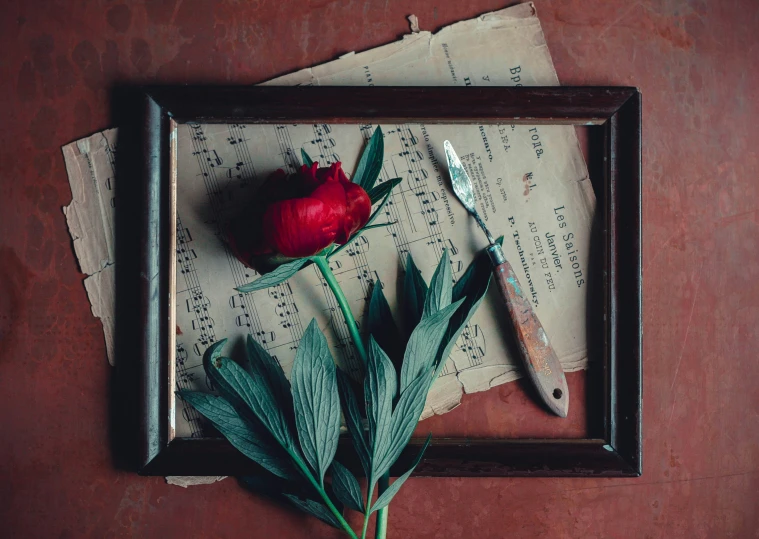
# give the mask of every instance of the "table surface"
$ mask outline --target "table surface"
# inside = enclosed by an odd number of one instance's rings
[[[570,85],[634,85],[642,89],[644,108],[644,474],[637,479],[411,479],[391,506],[390,537],[756,537],[759,532],[759,352],[759,215],[758,204],[759,5],[756,1],[593,1],[539,2],[537,7],[561,82]],[[71,200],[60,145],[109,126],[109,89],[119,82],[202,83],[251,83],[395,40],[407,31],[406,15],[418,15],[422,29],[431,30],[505,6],[499,0],[436,3],[417,0],[264,0],[228,1],[156,0],[143,4],[109,1],[43,2],[30,0],[5,3],[0,22],[0,86],[2,93],[0,143],[0,431],[0,536],[17,538],[132,537],[338,537],[326,526],[242,491],[233,480],[187,489],[167,485],[162,478],[144,478],[114,468],[108,441],[108,367],[100,324],[91,314],[61,208]],[[519,384],[508,384],[464,404],[470,418],[486,403],[526,400]]]

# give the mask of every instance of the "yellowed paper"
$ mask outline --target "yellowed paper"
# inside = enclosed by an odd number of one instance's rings
[[[114,365],[113,337],[114,333],[114,296],[115,292],[114,269],[114,216],[115,158],[117,130],[111,129],[66,145],[62,149],[72,192],[72,202],[63,209],[72,238],[76,255],[82,272],[88,275],[84,282],[94,315],[100,319],[103,325],[108,359]]]
[[[407,17],[410,27],[410,31],[413,33],[418,33],[420,30],[418,18],[417,16],[412,14]]]
[[[172,485],[179,486],[183,488],[186,488],[190,486],[207,485],[220,481],[226,478],[228,476],[167,476],[165,479],[167,484]]]

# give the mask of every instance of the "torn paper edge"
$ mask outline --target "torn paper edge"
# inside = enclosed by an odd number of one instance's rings
[[[422,31],[403,35],[401,39],[359,52],[353,51],[345,54],[334,60],[315,66],[295,71],[261,83],[261,85],[320,85],[320,79],[335,77],[343,73],[353,70],[355,66],[336,70],[341,60],[347,57],[361,56],[362,64],[391,61],[421,40],[427,40],[428,58],[432,55],[431,51],[433,38],[444,36],[448,33],[466,33],[481,29],[504,29],[535,25],[541,28],[536,9],[533,2],[507,7],[497,11],[485,13],[475,18],[456,22],[442,28],[436,32]],[[549,55],[555,85],[559,85],[553,62]],[[423,61],[424,59],[417,56],[409,61]],[[538,46],[547,46],[544,39]]]
[[[107,215],[95,170],[95,155],[114,144],[117,137],[117,128],[111,128],[67,144],[61,148],[72,194],[71,203],[62,207],[74,248],[76,261],[81,272],[87,275],[83,282],[90,304],[92,314],[102,323],[108,361],[111,366],[115,365],[115,355],[114,338],[115,333],[114,306],[115,288],[114,247],[111,240],[111,229],[116,223]],[[81,216],[85,211],[88,204],[96,204],[100,217],[101,227],[86,227]],[[101,142],[93,150],[93,141]]]
[[[165,480],[167,484],[187,488],[190,486],[206,485],[215,483],[226,478],[228,476],[166,476]]]
[[[407,17],[407,20],[408,18],[411,33],[416,33],[420,32],[419,22],[417,16],[413,14],[412,14]]]

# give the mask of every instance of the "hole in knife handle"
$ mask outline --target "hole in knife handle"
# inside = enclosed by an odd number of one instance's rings
[[[554,389],[552,394],[555,399],[560,399],[562,396],[562,390],[558,388]]]

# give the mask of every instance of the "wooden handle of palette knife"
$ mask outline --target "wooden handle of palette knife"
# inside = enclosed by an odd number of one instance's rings
[[[555,352],[550,344],[548,337],[524,292],[510,264],[506,260],[493,268],[495,282],[508,308],[525,369],[544,402],[556,414],[561,417],[567,417],[569,403],[569,394],[563,370]]]

